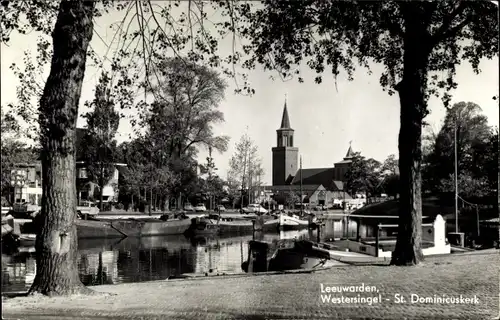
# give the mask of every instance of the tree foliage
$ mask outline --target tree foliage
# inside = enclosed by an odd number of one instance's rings
[[[464,197],[481,197],[492,193],[496,190],[498,166],[496,162],[498,151],[495,147],[498,135],[494,128],[490,127],[486,117],[482,114],[480,106],[471,102],[460,102],[448,109],[446,114],[444,123],[438,134],[434,137],[429,137],[432,141],[432,148],[429,153],[424,159],[425,166],[423,172],[425,189],[431,192],[454,192],[455,188],[455,142],[456,144],[459,193]]]
[[[396,156],[397,155],[391,154],[384,161],[381,166],[380,171],[380,172],[382,176],[393,175],[398,175],[399,173],[399,162]]]
[[[295,191],[288,191],[285,195],[284,199],[285,203],[285,204],[289,209],[293,209],[297,203],[301,203],[300,194],[299,194]]]
[[[214,204],[219,203],[227,194],[225,190],[226,182],[220,178],[216,171],[218,170],[215,165],[214,160],[212,157],[212,150],[210,147],[208,156],[205,164],[200,164],[200,174],[202,182],[203,188],[203,193],[207,194],[211,200],[211,205]],[[212,205],[210,209],[214,208]]]
[[[187,152],[190,147],[204,146],[221,152],[227,150],[228,136],[215,136],[213,132],[213,126],[224,121],[223,113],[217,109],[223,98],[226,85],[218,73],[206,67],[187,62],[179,58],[163,59],[160,65],[161,71],[161,76],[157,77],[154,86],[150,89],[155,99],[149,110],[145,112],[143,124],[148,127],[150,136],[154,142],[169,150],[171,154],[179,157]]]
[[[12,200],[11,193],[12,181],[11,172],[16,166],[16,164],[23,163],[33,163],[39,157],[39,150],[29,146],[18,138],[21,130],[17,121],[9,114],[4,114],[2,109],[1,116],[1,185],[1,195],[7,199]]]
[[[106,73],[103,73],[100,78],[99,83],[96,87],[94,100],[86,103],[87,107],[92,108],[91,112],[86,113],[83,117],[87,120],[85,133],[82,138],[77,154],[81,154],[82,159],[77,159],[84,161],[88,176],[89,181],[95,184],[99,187],[100,196],[99,198],[101,209],[103,209],[103,189],[113,177],[115,170],[115,166],[118,156],[117,142],[115,138],[119,125],[120,119],[120,115],[115,109],[115,102],[116,96],[108,87],[110,79]]]
[[[261,6],[238,2],[228,5],[228,14],[241,25],[230,24],[245,40],[243,50],[250,57],[243,62],[243,66],[252,69],[259,64],[268,70],[276,70],[282,78],[297,76],[300,82],[305,81],[300,75],[300,66],[304,63],[317,72],[316,83],[321,83],[323,72],[328,68],[336,78],[343,70],[351,81],[357,65],[364,67],[371,73],[370,64],[374,62],[385,66],[380,78],[380,85],[390,94],[399,93],[401,108],[401,127],[399,137],[400,197],[399,203],[400,219],[397,244],[391,262],[399,265],[416,264],[423,259],[421,247],[421,220],[422,214],[421,191],[421,136],[423,120],[428,113],[427,102],[431,96],[441,96],[446,106],[450,99],[449,91],[456,88],[457,84],[454,80],[457,65],[462,61],[468,61],[476,73],[480,72],[479,63],[482,58],[491,58],[498,55],[498,8],[490,2],[450,1],[387,1],[379,2],[353,1],[345,2],[312,0],[304,2],[266,0]]]
[[[367,159],[358,152],[354,156],[351,165],[346,173],[346,180],[347,178],[346,187],[352,195],[361,193],[365,193],[369,196],[375,195],[380,184],[380,177],[381,163],[376,160],[371,158]]]
[[[431,95],[441,95],[445,101],[449,101],[449,95],[444,95],[441,89],[450,90],[458,87],[454,80],[457,65],[461,61],[468,61],[476,72],[480,72],[479,63],[482,57],[491,58],[497,55],[498,27],[496,6],[486,1],[479,2],[457,1],[423,2],[402,2],[383,1],[375,2],[353,1],[345,2],[312,0],[304,2],[277,2],[269,0],[263,2],[263,6],[249,3],[234,4],[234,8],[229,8],[233,13],[234,20],[242,23],[237,25],[237,31],[245,39],[249,40],[243,50],[251,57],[244,61],[244,65],[249,68],[255,68],[257,64],[263,65],[266,69],[276,71],[285,79],[297,76],[299,81],[304,81],[299,66],[302,61],[319,74],[314,81],[321,84],[323,72],[329,69],[337,77],[342,70],[346,72],[348,79],[352,80],[357,65],[364,67],[371,73],[370,66],[372,62],[384,64],[385,69],[380,78],[380,85],[391,94],[398,92],[398,85],[403,77],[406,29],[405,24],[412,18],[420,20],[426,34],[421,34],[424,46],[428,54],[426,96],[425,101]],[[444,78],[437,75],[444,71],[448,75]]]
[[[262,161],[258,154],[258,149],[253,140],[245,133],[236,144],[236,149],[230,160],[228,178],[230,181],[230,185],[239,189],[231,191],[233,194],[237,194],[246,190],[249,196],[259,186],[260,178],[263,174]]]

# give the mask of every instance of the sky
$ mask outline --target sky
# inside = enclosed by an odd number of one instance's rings
[[[354,81],[348,81],[341,73],[336,82],[327,72],[323,76],[323,84],[314,84],[315,73],[307,68],[300,68],[306,83],[300,83],[295,79],[286,82],[269,79],[273,73],[259,68],[249,72],[249,79],[256,92],[252,97],[234,94],[235,82],[229,78],[225,100],[218,106],[225,116],[225,122],[214,127],[214,134],[226,135],[231,138],[227,152],[220,154],[214,152],[213,157],[220,176],[226,179],[229,160],[235,149],[235,144],[246,131],[258,147],[265,173],[262,183],[271,184],[272,170],[272,156],[271,149],[276,143],[276,129],[279,129],[286,94],[291,127],[295,130],[294,143],[299,149],[304,168],[330,167],[344,157],[351,141],[353,149],[366,157],[383,161],[389,154],[398,154],[399,115],[399,99],[397,95],[390,96],[379,86],[379,77],[383,67],[379,65],[372,65],[373,75],[368,75],[365,69],[358,68],[354,75]],[[492,60],[483,60],[480,65],[482,72],[477,76],[466,62],[458,66],[456,80],[460,86],[452,92],[452,102],[469,101],[478,104],[488,118],[490,125],[499,126],[499,103],[491,98],[499,93],[498,57]],[[1,45],[1,101],[2,109],[7,103],[16,101],[17,79],[8,67],[14,62],[19,63],[25,50],[35,51],[37,34],[33,33],[25,36],[13,35],[10,45]],[[112,35],[105,27],[121,18],[115,14],[99,18],[96,29],[100,37],[93,36],[91,46],[98,52],[105,52],[106,48],[100,38],[108,41]],[[87,67],[80,104],[80,114],[87,111],[82,107],[85,100],[92,100],[99,73],[95,68]],[[439,99],[433,97],[429,102],[430,115],[425,119],[434,131],[439,130],[445,115],[445,108]],[[127,119],[121,119],[118,141],[127,140],[132,127]],[[231,50],[230,44],[222,42],[220,50],[223,54]],[[204,163],[207,150],[200,150],[199,161]],[[85,123],[83,119],[79,119],[78,126],[83,127]]]

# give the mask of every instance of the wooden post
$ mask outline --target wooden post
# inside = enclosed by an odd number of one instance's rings
[[[318,224],[317,227],[317,243],[320,243],[320,236],[321,228],[321,224]]]
[[[360,240],[360,232],[361,218],[358,218],[357,221],[357,226],[356,241],[359,242]]]
[[[380,228],[380,224],[377,224],[376,229],[376,236],[375,243],[376,253],[376,257],[379,257],[379,236]]]
[[[348,241],[350,237],[349,236],[349,224],[350,218],[348,217],[346,217],[346,223],[347,235],[347,239]]]
[[[333,225],[332,232],[332,241],[335,241],[335,220],[332,220]]]
[[[479,239],[480,235],[480,226],[479,213],[479,209],[477,205],[476,206],[476,210],[477,226],[477,236]]]

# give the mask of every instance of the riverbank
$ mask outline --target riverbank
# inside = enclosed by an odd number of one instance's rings
[[[374,266],[340,266],[310,274],[286,274],[254,276],[250,275],[234,277],[230,276],[187,280],[173,280],[91,287],[95,291],[111,294],[106,296],[77,296],[62,298],[32,297],[5,299],[2,306],[4,319],[275,319],[279,318],[320,319],[474,319],[491,319],[499,315],[499,253],[496,249],[487,253],[459,254],[437,257],[429,257],[421,265],[414,267]],[[344,293],[343,297],[377,297],[381,294],[381,303],[330,303],[321,300],[342,296],[338,293],[321,293],[321,286],[362,286],[374,286],[380,292],[368,293]],[[424,297],[442,296],[478,299],[469,301],[477,303],[411,303],[410,299],[412,294]],[[397,294],[407,299],[397,304]]]

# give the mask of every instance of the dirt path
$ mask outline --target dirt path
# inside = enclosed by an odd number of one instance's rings
[[[5,299],[2,306],[5,319],[280,319],[286,318],[301,319],[489,319],[499,315],[499,276],[500,256],[497,251],[489,254],[455,255],[443,257],[428,258],[423,264],[415,267],[367,266],[336,267],[329,270],[310,274],[296,274],[216,278],[197,280],[176,280],[91,287],[97,291],[111,294],[107,296],[87,297],[77,296],[61,298],[33,297]],[[410,302],[411,294],[421,297],[458,297],[473,299],[467,303],[438,303]],[[329,293],[321,292],[321,285],[324,291],[327,286],[332,287],[363,286],[365,292]],[[366,301],[358,303],[328,303],[323,300],[330,294],[330,298],[363,297]],[[382,297],[382,302],[369,304],[367,297]],[[367,286],[374,286],[377,292],[366,292]],[[406,301],[399,300],[395,297],[404,297]]]

